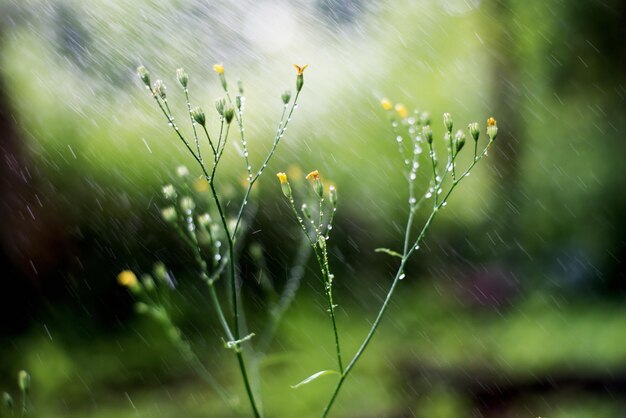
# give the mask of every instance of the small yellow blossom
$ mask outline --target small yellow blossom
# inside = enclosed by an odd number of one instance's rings
[[[220,75],[222,75],[224,72],[224,68],[223,64],[214,64],[213,68],[216,73]]]
[[[398,114],[401,118],[405,118],[407,117],[409,113],[408,110],[405,105],[399,103],[395,105],[395,109]]]
[[[487,125],[490,126],[495,126],[497,123],[495,119],[496,118],[490,117],[487,121]]]
[[[380,100],[381,106],[382,104],[383,109],[388,111],[393,109],[393,105],[391,101],[386,98],[384,98]]]
[[[281,184],[286,184],[287,182],[287,176],[284,172],[280,172],[276,174]]]
[[[199,178],[193,183],[193,187],[195,191],[200,192],[204,192],[209,190],[209,184],[207,180],[203,178]]]
[[[315,170],[306,175],[306,179],[309,180],[319,180],[320,176],[319,175],[319,171],[317,170]]]
[[[117,279],[118,283],[123,286],[128,287],[133,287],[137,285],[138,284],[138,280],[136,276],[132,271],[128,270],[124,270],[118,274]]]
[[[296,64],[294,64],[294,68],[295,67],[297,71],[297,75],[299,76],[303,75],[304,70],[308,67],[308,64],[306,64],[302,66],[300,66]]]

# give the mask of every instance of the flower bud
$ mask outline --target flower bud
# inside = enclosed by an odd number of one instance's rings
[[[175,223],[177,220],[177,213],[175,207],[171,206],[169,206],[162,209],[161,212],[162,217],[166,222],[171,223]]]
[[[306,179],[312,182],[312,185],[316,194],[317,194],[320,199],[323,198],[323,185],[320,178],[318,170],[315,170],[311,172],[306,176]]]
[[[227,90],[227,83],[225,77],[224,70],[224,66],[221,64],[215,64],[213,67],[214,71],[219,75],[220,81],[222,86],[225,91]]]
[[[158,94],[161,99],[166,99],[166,87],[162,80],[156,80],[154,84],[153,89],[154,94]]]
[[[228,107],[224,109],[224,117],[226,121],[227,124],[230,124],[232,121],[234,117],[234,109],[230,106],[228,106]]]
[[[180,207],[183,212],[188,213],[194,210],[195,208],[195,204],[194,200],[190,197],[186,196],[181,198],[179,203]]]
[[[338,199],[337,191],[334,185],[330,185],[329,188],[329,200],[332,206],[335,207],[336,207]]]
[[[176,173],[179,178],[183,179],[190,175],[190,173],[187,167],[183,165],[179,166],[178,166],[176,170]]]
[[[432,144],[433,140],[433,134],[432,129],[429,125],[425,125],[422,129],[422,134],[429,144]]]
[[[139,314],[143,314],[147,313],[150,309],[149,306],[145,303],[141,302],[137,302],[134,306],[135,312],[137,312]]]
[[[147,291],[151,291],[155,289],[155,283],[151,276],[147,274],[143,274],[141,278],[141,283],[142,281],[143,286]]]
[[[284,104],[287,105],[289,102],[291,97],[291,93],[289,90],[285,90],[282,94],[281,98]]]
[[[241,111],[242,105],[242,97],[239,95],[237,95],[235,99],[236,107],[239,111]]]
[[[30,389],[31,383],[31,377],[25,370],[21,370],[18,374],[18,385],[21,391],[25,393],[28,393]]]
[[[492,142],[496,138],[498,131],[497,124],[496,120],[492,117],[490,117],[487,122],[487,134],[489,138]]]
[[[303,203],[301,207],[301,210],[304,217],[308,220],[312,220],[312,215],[310,210],[308,206],[304,203]]]
[[[2,395],[2,406],[7,409],[12,410],[13,408],[13,399],[9,393],[5,392],[3,392]]]
[[[224,99],[223,98],[216,101],[215,104],[216,109],[219,115],[222,116],[224,115],[224,109],[226,105],[226,103]]]
[[[429,112],[428,112],[425,111],[420,114],[420,123],[423,125],[429,125],[431,122],[431,117]]]
[[[470,134],[475,141],[478,141],[480,133],[480,128],[478,123],[477,122],[473,122],[468,125],[468,129],[470,133]]]
[[[183,68],[180,68],[176,70],[176,75],[179,82],[182,86],[182,87],[187,88],[189,79],[188,75]]]
[[[168,200],[172,201],[176,199],[177,195],[176,191],[173,185],[169,184],[164,186],[163,185],[162,191],[163,195],[166,200]]]
[[[212,221],[211,216],[207,213],[205,213],[197,217],[198,224],[205,227],[209,227]]]
[[[166,276],[168,275],[166,267],[163,262],[156,262],[153,267],[153,273],[157,280],[161,282],[165,282],[166,280]]]
[[[308,63],[307,65],[300,66],[296,64],[294,64],[294,68],[295,67],[297,72],[296,87],[296,92],[300,92],[304,84],[303,75],[304,70],[308,67]]]
[[[199,124],[204,127],[206,124],[206,118],[205,114],[201,108],[200,107],[196,107],[191,110],[191,115],[195,122]]]
[[[458,130],[455,135],[455,143],[456,153],[457,153],[462,149],[465,144],[466,140],[466,136],[465,134],[462,130]]]
[[[293,198],[292,197],[292,191],[288,181],[287,176],[284,172],[278,172],[277,176],[280,182],[281,187],[283,194],[289,199]]]
[[[243,84],[241,80],[238,80],[237,84],[238,86],[238,90],[241,96],[242,95],[244,94]]]
[[[145,85],[149,88],[151,84],[150,77],[150,75],[147,69],[144,66],[140,66],[137,68],[137,72],[140,78]]]
[[[451,114],[446,112],[445,114],[444,112],[443,118],[444,124],[447,130],[451,133],[453,128],[453,120]]]

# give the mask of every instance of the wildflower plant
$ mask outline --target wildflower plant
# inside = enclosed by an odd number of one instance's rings
[[[406,276],[405,268],[408,260],[419,248],[439,211],[444,208],[453,192],[481,159],[486,156],[497,135],[497,122],[492,116],[487,120],[486,143],[479,152],[480,126],[476,121],[467,126],[473,145],[473,155],[468,166],[461,169],[458,158],[466,143],[466,135],[462,129],[453,133],[454,124],[452,116],[448,113],[443,114],[444,135],[443,141],[447,150],[446,164],[441,165],[434,145],[434,136],[429,113],[416,110],[411,114],[404,104],[394,104],[387,99],[381,99],[381,107],[388,112],[402,162],[403,171],[408,183],[408,212],[402,248],[398,250],[378,247],[377,252],[384,253],[398,259],[397,271],[376,317],[358,349],[349,362],[344,366],[335,314],[335,303],[332,291],[334,276],[330,271],[328,257],[328,242],[337,203],[337,192],[334,186],[330,186],[326,194],[318,170],[311,172],[306,178],[311,181],[314,193],[319,201],[318,217],[314,217],[306,203],[298,210],[286,175],[282,172],[277,174],[283,193],[288,201],[297,221],[315,253],[323,280],[324,289],[328,304],[328,311],[334,334],[338,370],[323,370],[315,373],[295,386],[304,385],[323,375],[336,374],[339,378],[323,411],[322,416],[328,415],[348,376],[364,353],[375,334],[383,318],[398,285]],[[425,190],[418,192],[416,182],[418,171],[426,159],[425,169],[430,180]],[[416,215],[421,206],[430,201],[430,213],[420,228],[415,228]],[[330,212],[324,222],[325,197],[330,204]],[[426,149],[426,158],[422,157]]]
[[[213,67],[225,95],[214,103],[218,119],[216,126],[211,126],[210,118],[200,106],[192,106],[189,92],[190,78],[183,68],[176,70],[176,77],[185,98],[187,119],[192,128],[190,134],[185,134],[170,108],[165,84],[160,79],[152,82],[150,73],[143,65],[137,69],[138,75],[178,139],[195,160],[200,174],[195,176],[184,165],[177,169],[178,176],[183,182],[183,186],[165,185],[162,190],[163,204],[161,215],[193,252],[199,277],[207,285],[211,302],[223,332],[224,346],[234,352],[253,416],[260,417],[262,413],[251,378],[250,368],[244,352],[244,345],[252,340],[254,333],[245,333],[245,315],[239,296],[239,279],[236,267],[244,232],[254,211],[250,203],[254,186],[262,175],[283,137],[295,110],[304,84],[304,71],[307,66],[296,66],[296,90],[293,100],[290,90],[281,94],[282,112],[270,150],[256,169],[249,157],[248,144],[244,126],[245,100],[243,85],[238,81],[236,93],[230,90],[224,66],[216,63]],[[157,263],[151,274],[144,274],[139,280],[132,271],[123,271],[118,276],[118,282],[129,289],[137,298],[136,309],[138,313],[148,315],[160,323],[171,341],[222,399],[235,409],[236,405],[199,358],[172,319],[169,295],[177,286],[164,264]],[[221,161],[229,142],[231,130],[237,130],[245,166],[245,188],[241,202],[234,212],[229,212],[217,181]],[[262,333],[261,348],[269,347],[279,322],[294,297],[303,274],[308,252],[304,251],[296,259],[287,283],[270,308],[270,320],[266,331]],[[223,276],[227,280],[230,300],[227,307],[216,286]],[[209,191],[209,202],[201,202],[192,190]],[[262,249],[253,251],[258,259],[262,258]],[[249,363],[256,364],[256,358]]]
[[[163,186],[161,216],[193,253],[198,277],[207,285],[210,301],[220,325],[225,348],[234,353],[253,417],[262,417],[259,391],[250,377],[258,375],[257,365],[270,346],[282,318],[295,297],[309,257],[314,256],[319,270],[333,338],[332,344],[336,355],[336,369],[318,371],[292,387],[300,387],[324,375],[339,376],[321,416],[328,416],[347,378],[366,350],[382,320],[398,285],[406,276],[406,263],[420,246],[439,211],[444,208],[453,192],[487,152],[497,136],[496,119],[488,118],[485,144],[479,147],[481,128],[475,121],[467,126],[473,151],[469,165],[461,167],[459,157],[468,140],[464,130],[453,131],[454,121],[449,112],[443,115],[443,143],[447,151],[444,164],[440,164],[428,112],[410,111],[406,106],[383,99],[380,104],[388,114],[402,162],[401,166],[408,183],[407,217],[402,247],[398,249],[380,248],[375,250],[398,259],[396,274],[375,319],[355,354],[346,362],[341,349],[340,328],[335,314],[337,306],[333,289],[335,277],[332,271],[328,248],[339,199],[336,187],[325,180],[317,169],[297,179],[308,183],[307,192],[303,192],[291,174],[277,172],[279,184],[297,223],[302,232],[300,246],[289,272],[287,281],[280,292],[276,291],[265,263],[263,248],[254,243],[248,244],[248,252],[259,270],[259,285],[269,298],[269,314],[267,324],[258,337],[246,331],[245,313],[239,294],[241,279],[238,274],[237,261],[241,255],[245,233],[252,221],[256,208],[252,191],[270,161],[286,131],[304,84],[305,66],[296,65],[295,96],[289,90],[281,93],[282,113],[270,150],[256,169],[250,159],[244,125],[245,96],[241,82],[237,83],[237,93],[230,91],[224,65],[218,63],[213,67],[225,95],[214,103],[218,121],[215,125],[200,106],[192,106],[189,93],[190,77],[182,68],[175,73],[186,101],[186,117],[191,127],[189,135],[178,124],[169,106],[165,84],[160,79],[153,82],[145,67],[138,67],[138,75],[176,136],[197,163],[198,175],[184,165],[176,169],[178,181]],[[176,282],[166,266],[158,261],[150,272],[138,278],[130,269],[118,274],[118,281],[136,297],[136,311],[157,321],[182,356],[236,413],[241,412],[231,396],[211,373],[172,318],[171,292],[176,291]],[[238,132],[245,173],[244,189],[239,205],[225,205],[225,197],[216,181],[232,129]],[[428,203],[431,210],[420,228],[416,228],[418,210]],[[226,280],[230,304],[225,304],[217,285],[222,278]],[[418,190],[417,178],[421,166],[428,182],[425,190]]]

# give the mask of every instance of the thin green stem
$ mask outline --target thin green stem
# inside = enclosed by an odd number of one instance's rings
[[[186,100],[186,103],[191,123],[195,142],[197,150],[197,154],[200,160],[204,160],[202,158],[199,141],[196,128],[196,123],[193,117],[190,102],[188,88],[184,86],[184,92]]]

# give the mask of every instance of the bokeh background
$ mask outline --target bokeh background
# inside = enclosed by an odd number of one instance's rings
[[[550,0],[538,2],[507,0],[439,0],[153,1],[1,0],[0,5],[0,245],[0,389],[17,394],[15,375],[24,367],[34,376],[30,410],[35,417],[230,417],[227,409],[170,345],[159,326],[133,312],[133,299],[114,279],[123,268],[147,272],[158,259],[166,263],[178,280],[176,320],[208,367],[231,392],[243,394],[233,359],[224,348],[202,284],[193,276],[193,257],[159,217],[160,190],[179,164],[194,165],[167,127],[134,73],[140,63],[168,84],[174,107],[182,109],[174,69],[185,66],[191,78],[192,100],[208,109],[221,92],[211,65],[223,61],[230,78],[244,80],[251,159],[257,164],[270,146],[281,109],[280,93],[293,86],[293,63],[309,63],[303,95],[281,148],[259,184],[259,211],[253,222],[253,244],[262,246],[278,287],[293,257],[299,232],[283,200],[273,172],[318,169],[336,184],[341,198],[331,250],[345,355],[352,354],[365,334],[394,273],[395,260],[374,251],[375,247],[400,247],[408,197],[393,133],[378,101],[383,97],[431,112],[437,137],[443,135],[442,112],[452,112],[457,127],[495,115],[500,129],[496,146],[451,200],[410,265],[400,291],[376,338],[339,397],[335,417],[625,417],[626,373],[625,179],[623,157],[626,153],[626,3],[619,0]],[[299,294],[261,368],[265,411],[275,417],[318,416],[334,384],[332,375],[295,390],[289,386],[317,371],[333,366],[332,339],[318,277],[310,263]],[[260,324],[264,321],[263,296],[252,267],[242,273],[248,316]],[[238,202],[243,164],[234,146],[226,156],[222,190]]]

